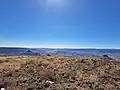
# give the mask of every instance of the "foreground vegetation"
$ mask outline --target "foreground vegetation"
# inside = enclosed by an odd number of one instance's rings
[[[8,90],[120,90],[120,61],[112,61],[99,59],[83,58],[79,58],[77,59],[73,58],[69,58],[53,56],[11,56],[7,57],[0,57],[0,86],[2,86],[2,85]],[[51,81],[51,83],[49,82],[46,81]]]

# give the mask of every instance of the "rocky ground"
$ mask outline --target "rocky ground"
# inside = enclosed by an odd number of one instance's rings
[[[7,57],[0,57],[0,87],[3,87],[7,89],[5,90],[120,90],[120,61],[104,60],[100,59],[84,58],[79,58],[77,59],[73,58],[69,58],[53,56],[11,56]]]

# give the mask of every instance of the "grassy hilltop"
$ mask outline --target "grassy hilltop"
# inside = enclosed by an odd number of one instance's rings
[[[9,56],[7,57],[0,57],[0,85],[2,85],[8,90],[120,90],[120,61],[111,61],[99,59],[85,58],[76,58],[78,59],[73,58],[69,58],[54,56]],[[53,83],[45,82],[47,81],[51,81],[55,83]]]

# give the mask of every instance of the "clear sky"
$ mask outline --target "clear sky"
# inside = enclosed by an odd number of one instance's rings
[[[41,47],[73,47],[86,48],[84,47],[90,48],[88,47],[97,48],[120,48],[120,0],[0,0],[0,46],[14,46]]]

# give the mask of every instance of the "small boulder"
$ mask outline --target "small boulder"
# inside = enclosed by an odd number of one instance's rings
[[[112,58],[107,55],[103,55],[102,58],[102,59],[107,60],[114,60]]]

